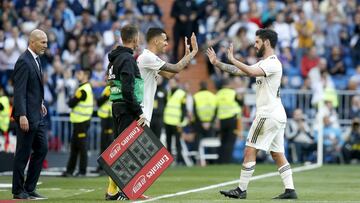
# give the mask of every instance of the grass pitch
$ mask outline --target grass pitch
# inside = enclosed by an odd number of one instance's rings
[[[295,185],[299,198],[296,202],[360,202],[360,165],[327,165],[322,167],[307,171],[293,173]],[[186,167],[173,167],[168,169],[149,189],[145,194],[153,197],[185,191],[234,180],[239,178],[241,165],[217,165],[213,166],[188,168]],[[104,196],[107,186],[107,177],[85,178],[70,178],[48,177],[41,176],[40,180],[42,184],[38,186],[37,191],[50,199],[41,201],[45,203],[52,202],[64,203],[71,202],[104,202]],[[253,202],[285,202],[271,200],[271,198],[283,192],[283,188],[280,176],[275,176],[250,182],[247,200],[235,200],[226,198],[220,195],[218,191],[222,189],[233,189],[237,184],[227,186],[168,198],[161,199],[153,202],[226,202],[230,201]],[[276,165],[257,165],[254,176],[276,171]],[[12,198],[11,189],[0,189],[0,203],[4,200]],[[11,183],[11,176],[0,176],[0,183]]]

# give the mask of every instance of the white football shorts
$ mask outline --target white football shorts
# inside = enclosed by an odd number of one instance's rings
[[[252,124],[247,138],[246,145],[247,146],[251,147],[268,152],[272,151],[275,152],[279,152],[284,153],[284,135],[286,124],[285,122],[280,122],[272,118],[266,118],[256,117]]]

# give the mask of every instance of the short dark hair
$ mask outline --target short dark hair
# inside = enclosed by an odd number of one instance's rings
[[[278,37],[276,32],[270,29],[266,28],[262,29],[260,29],[256,31],[256,36],[257,36],[264,41],[267,40],[271,41],[270,42],[271,47],[274,48],[275,48],[278,40]]]
[[[150,27],[146,35],[146,41],[149,42],[155,37],[159,36],[164,33],[165,35],[166,33],[162,28],[156,27],[152,27],[151,29]]]
[[[121,38],[124,43],[129,43],[133,41],[137,36],[139,32],[137,27],[133,25],[128,24],[121,28]]]
[[[92,70],[89,68],[80,68],[76,71],[81,71],[86,75],[88,76],[88,79],[90,79],[92,75]]]

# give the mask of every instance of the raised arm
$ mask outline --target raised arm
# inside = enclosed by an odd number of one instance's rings
[[[245,75],[252,77],[265,76],[265,72],[259,67],[252,67],[245,64],[235,59],[233,53],[233,44],[230,44],[230,46],[227,51],[227,56],[229,61],[233,64],[244,73],[245,73]]]
[[[206,53],[210,61],[210,63],[222,70],[226,72],[230,73],[234,75],[247,75],[235,66],[230,64],[228,64],[221,62],[218,60],[215,52],[212,47],[211,47],[207,49]]]
[[[187,41],[185,38],[185,52],[186,54],[178,63],[174,64],[168,63],[164,64],[164,66],[159,69],[162,70],[158,73],[161,75],[169,79],[169,78],[173,77],[176,73],[178,73],[186,67],[195,56],[197,54],[198,50],[198,46],[196,37],[194,33],[193,33],[191,37],[191,42],[192,50],[189,54],[189,47],[187,43]]]

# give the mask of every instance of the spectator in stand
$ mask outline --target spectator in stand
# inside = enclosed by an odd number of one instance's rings
[[[137,21],[142,19],[143,16],[142,15],[140,11],[136,6],[133,0],[123,0],[123,6],[119,7],[117,14],[119,18],[119,20],[123,20],[127,18],[126,15],[129,15],[127,14],[132,13]]]
[[[356,13],[354,17],[354,21],[355,27],[354,25],[353,35],[351,39],[350,44],[352,52],[353,61],[355,66],[360,64],[360,12]],[[360,9],[358,9],[359,11],[360,11]]]
[[[0,51],[0,71],[1,75],[0,80],[1,78],[0,84],[4,85],[4,87],[6,86],[8,78],[9,80],[14,70],[14,66],[17,60],[21,53],[15,42],[16,41],[12,38],[7,38],[4,42],[4,49]]]
[[[261,21],[261,17],[260,10],[258,5],[260,4],[261,6],[261,2],[249,1],[247,3],[249,8],[248,12],[246,11],[242,11],[243,6],[242,6],[245,1],[241,1],[240,6],[240,12],[243,13],[248,13],[249,22],[250,21],[256,24],[260,28],[264,27]]]
[[[319,1],[306,1],[303,5],[303,7],[302,7],[307,17],[313,21],[316,26],[317,29],[318,27],[320,31],[324,30],[326,25],[325,20],[326,22],[326,16],[322,13],[321,13],[319,5]],[[316,44],[316,41],[315,42]]]
[[[341,136],[341,129],[337,127],[334,127],[330,120],[329,116],[324,116],[323,122],[324,122],[323,132],[323,136],[324,154],[323,153],[325,163],[338,163],[340,162],[341,152],[341,148],[343,144],[343,140]],[[315,133],[316,143],[318,140],[318,132]]]
[[[159,15],[155,13],[157,11],[155,10],[149,9],[151,8],[145,9],[143,7],[143,20],[140,25],[140,31],[143,33],[147,33],[148,29],[154,27],[156,27],[163,28],[164,26],[160,20],[161,19],[157,16]],[[145,8],[147,8],[146,6]]]
[[[233,43],[235,52],[238,52],[242,54],[240,55],[245,55],[246,51],[250,44],[249,39],[247,37],[247,32],[246,27],[240,27],[237,32],[235,36],[231,38],[231,40]]]
[[[11,0],[3,0],[1,9],[0,14],[2,22],[4,22],[8,21],[13,25],[17,25],[18,17],[17,11],[15,10],[13,1]],[[1,24],[0,22],[0,26],[1,28]]]
[[[91,16],[91,12],[88,10],[83,10],[79,19],[79,21],[82,25],[82,29],[81,33],[86,35],[89,34],[94,34],[96,32],[95,27],[95,21],[94,17]]]
[[[359,91],[360,89],[360,64],[359,64],[356,69],[356,72],[350,77],[348,87],[349,90],[355,90]]]
[[[58,3],[56,7],[61,11],[62,15],[63,23],[63,27],[66,32],[70,32],[74,29],[76,22],[76,18],[74,12],[68,6],[68,2],[66,1],[57,1],[57,3]]]
[[[137,6],[142,14],[144,15],[147,14],[151,14],[149,13],[156,15],[153,17],[159,20],[160,20],[162,16],[162,13],[158,5],[155,0],[141,0],[139,1]]]
[[[277,14],[279,10],[277,6],[277,4],[278,2],[274,0],[269,0],[268,2],[267,9],[262,12],[261,21],[264,27],[268,27],[270,25],[275,21],[276,17]]]
[[[73,77],[72,70],[70,69],[65,69],[63,72],[63,77],[57,80],[56,83],[56,88],[55,90],[57,94],[56,111],[58,116],[69,116],[69,114],[71,110],[67,104],[67,102],[74,93],[77,86],[77,82],[75,78]],[[70,132],[70,128],[66,128],[69,130]]]
[[[112,23],[111,17],[109,13],[106,9],[104,9],[100,11],[98,15],[98,21],[95,26],[97,30],[95,30],[101,34],[102,34],[106,31],[111,29]]]
[[[106,1],[106,3],[104,5],[103,9],[104,9],[108,12],[110,16],[112,21],[116,21],[118,18],[116,10],[116,6],[114,2],[112,1]]]
[[[351,102],[350,113],[349,118],[353,118],[357,117],[360,118],[360,96],[353,96]]]
[[[313,35],[313,38],[317,40],[314,41],[314,45],[316,49],[318,57],[319,56],[325,57],[325,46],[326,40],[325,42],[325,37],[324,33],[321,28],[317,26]]]
[[[56,36],[57,42],[59,45],[59,46],[63,47],[65,42],[65,37],[64,22],[62,12],[60,9],[56,9],[54,12],[54,16],[52,19],[52,26],[51,30]]]
[[[175,23],[173,29],[174,44],[173,45],[173,60],[171,60],[175,62],[179,61],[178,45],[181,40],[182,43],[184,37],[190,37],[193,31],[196,35],[197,33],[197,26],[198,26],[196,21],[197,17],[197,6],[195,1],[191,0],[175,0],[172,6],[171,11],[171,17],[175,18]],[[179,56],[183,56],[182,52]]]
[[[288,75],[290,71],[295,70],[296,66],[295,68],[294,60],[295,61],[290,47],[282,47],[281,49],[281,53],[279,57],[279,59],[281,62],[283,67],[284,75]]]
[[[249,43],[255,43],[255,33],[259,28],[256,24],[250,21],[249,22],[248,15],[246,14],[242,14],[238,17],[241,18],[236,21],[238,22],[236,22],[231,25],[230,26],[227,32],[227,36],[230,37],[230,38],[235,36],[240,28],[242,27],[246,28],[246,38],[248,38]]]
[[[98,61],[95,66],[90,79],[90,83],[92,87],[94,96],[97,99],[101,96],[102,92],[106,85],[105,76],[105,70],[103,67],[102,61]]]
[[[329,55],[329,52],[332,48],[333,47],[339,47],[340,45],[340,32],[342,29],[340,22],[336,21],[336,16],[334,16],[334,13],[329,12],[328,14],[327,12],[325,31],[324,29],[325,35],[325,42],[326,40],[325,46],[325,50],[328,51],[328,53],[325,55]]]
[[[15,42],[15,46],[20,52],[24,52],[26,50],[27,46],[27,37],[21,34],[19,28],[15,26],[11,28],[11,33],[9,37],[6,39],[13,39]]]
[[[346,139],[345,137],[345,143],[342,148],[342,151],[345,163],[349,164],[353,159],[357,159],[355,160],[360,161],[360,118],[358,117],[354,117],[352,121],[352,125],[351,128],[350,133]]]
[[[331,75],[343,75],[346,73],[346,69],[344,61],[342,52],[340,48],[336,46],[331,48],[331,54],[327,61],[328,61],[328,70]]]
[[[295,22],[295,28],[298,34],[298,44],[296,56],[297,63],[296,64],[298,68],[300,68],[301,60],[305,50],[311,48],[314,44],[313,38],[313,34],[315,30],[315,26],[312,20],[307,18],[303,10],[299,10],[298,13],[299,17],[298,21]]]
[[[79,63],[79,59],[80,53],[78,48],[76,39],[72,38],[70,38],[67,43],[66,49],[62,52],[61,58],[67,70],[68,69],[75,70],[76,67]]]
[[[236,23],[239,19],[240,18],[240,14],[237,8],[238,8],[236,2],[237,1],[231,0],[227,2],[226,12],[222,14],[220,28],[221,31],[223,31],[227,32],[232,25]],[[247,23],[247,20],[246,21]]]
[[[310,70],[318,65],[320,59],[317,54],[316,47],[314,46],[307,50],[307,52],[305,56],[304,55],[301,61],[301,74],[303,78],[305,78],[307,77]]]
[[[85,51],[81,54],[80,55],[80,66],[85,68],[93,70],[95,67],[96,63],[97,63],[102,60],[101,56],[96,52],[96,44],[94,43],[90,43],[92,44],[88,44]]]
[[[310,156],[316,150],[316,146],[315,139],[311,132],[310,128],[301,109],[296,109],[293,113],[293,119],[289,121],[286,130],[286,137],[289,141],[289,147],[291,151],[291,156],[293,163],[303,163],[307,161],[311,161]]]
[[[278,47],[289,46],[290,46],[293,40],[297,35],[297,31],[295,29],[294,25],[291,23],[287,23],[285,20],[285,16],[283,11],[279,11],[276,16],[276,20],[273,24],[274,30],[278,33],[278,37],[280,46]]]

